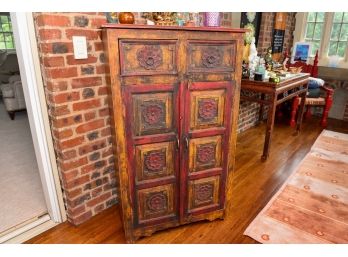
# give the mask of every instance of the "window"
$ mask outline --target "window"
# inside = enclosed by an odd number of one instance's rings
[[[333,66],[337,66],[343,68],[348,68],[348,12],[316,12],[302,13],[300,12],[296,14],[296,24],[294,34],[294,43],[299,42],[307,42],[311,43],[312,50],[311,53],[311,58],[312,60],[317,50],[319,55],[319,65],[324,66],[332,65]]]
[[[306,29],[305,40],[306,42],[310,42],[312,45],[312,50],[310,54],[315,55],[316,51],[319,50],[320,46],[320,42],[322,37],[324,24],[325,13],[321,12],[310,12],[312,13],[308,13],[307,20],[307,25]]]
[[[339,13],[334,13],[333,23],[331,31],[330,41],[329,45],[328,56],[339,55],[337,56],[344,57],[348,39],[348,13],[337,12]]]
[[[13,49],[15,48],[13,36],[12,27],[10,16],[9,14],[0,14],[0,49]]]

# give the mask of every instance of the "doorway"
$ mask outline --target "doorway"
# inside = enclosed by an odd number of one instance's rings
[[[7,17],[11,24],[13,38],[15,45],[19,69],[19,77],[15,83],[17,87],[10,85],[13,81],[9,82],[0,101],[0,141],[2,141],[0,152],[0,173],[1,177],[0,186],[0,201],[2,208],[0,212],[0,242],[22,242],[61,222],[66,220],[61,189],[58,175],[50,130],[38,56],[32,13],[12,13]],[[7,104],[10,96],[20,97],[21,92],[24,104],[13,111]],[[16,88],[20,93],[10,94],[10,87]]]

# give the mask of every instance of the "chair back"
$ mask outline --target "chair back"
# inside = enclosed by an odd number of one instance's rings
[[[318,76],[318,51],[316,51],[316,54],[314,59],[313,64],[307,64],[306,62],[298,61],[292,63],[291,64],[289,60],[286,66],[288,67],[286,68],[294,67],[298,68],[301,67],[302,69],[301,73],[302,72],[305,73],[309,73],[311,77],[313,77],[317,78]],[[289,56],[286,52],[285,54],[285,58],[288,58]]]

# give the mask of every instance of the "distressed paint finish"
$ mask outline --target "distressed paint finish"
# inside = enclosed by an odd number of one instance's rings
[[[234,163],[236,136],[236,123],[238,115],[241,67],[240,63],[243,44],[243,30],[220,28],[193,28],[105,25],[104,30],[104,41],[108,55],[112,96],[110,100],[112,104],[114,135],[116,146],[115,153],[118,157],[118,174],[125,233],[128,242],[134,242],[138,237],[151,235],[155,231],[199,220],[212,220],[224,217],[226,204],[232,196],[230,188]]]
[[[188,43],[188,52],[187,56],[188,60],[188,72],[230,72],[234,71],[236,50],[236,45],[235,41],[216,41],[214,42],[206,40],[198,41],[189,40]]]

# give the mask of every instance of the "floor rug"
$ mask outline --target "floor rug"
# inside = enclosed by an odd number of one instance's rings
[[[348,135],[331,131],[324,130],[320,135],[312,147],[310,151],[279,190],[268,203],[247,228],[244,234],[262,243],[348,243]]]

